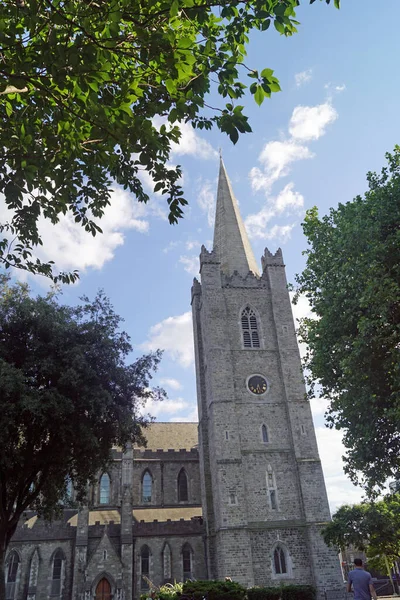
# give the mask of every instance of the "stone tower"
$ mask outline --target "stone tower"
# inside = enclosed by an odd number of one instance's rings
[[[201,284],[195,279],[192,291],[192,299],[199,419],[199,435],[203,512],[206,525],[206,556],[209,578],[231,577],[247,586],[277,584],[281,582],[315,584],[319,590],[341,588],[342,582],[337,555],[325,546],[319,531],[330,518],[329,508],[309,403],[305,398],[305,391],[281,249],[272,255],[266,248],[262,261],[262,274],[258,269],[222,159],[219,176],[213,251],[208,252],[203,246],[200,257]]]

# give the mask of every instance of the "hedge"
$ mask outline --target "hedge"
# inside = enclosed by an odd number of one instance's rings
[[[183,586],[183,594],[185,594],[193,596],[194,600],[201,600],[205,595],[208,600],[244,600],[246,593],[246,589],[238,583],[230,581],[186,581]]]
[[[312,586],[306,585],[283,585],[279,587],[255,587],[247,590],[247,596],[248,600],[316,600],[316,590]]]
[[[316,600],[316,591],[312,586],[306,585],[284,585],[273,587],[254,587],[247,590],[238,583],[230,581],[188,581],[182,584],[169,585],[163,586],[154,594],[155,600],[179,600],[182,594],[190,596],[194,600],[202,600],[204,596],[209,600],[245,600],[246,596],[248,600]],[[150,593],[141,595],[141,600],[149,598]]]
[[[281,587],[255,587],[247,590],[247,594],[248,600],[279,600],[281,597]]]

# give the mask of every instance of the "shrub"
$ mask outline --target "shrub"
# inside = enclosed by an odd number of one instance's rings
[[[195,600],[202,600],[203,596],[207,595],[207,600],[244,600],[246,593],[246,589],[238,583],[230,581],[186,581],[183,586],[183,594],[192,595]]]
[[[316,600],[316,591],[311,585],[282,585],[279,587],[256,587],[248,589],[247,594],[248,600]]]
[[[282,600],[316,600],[316,592],[315,588],[310,585],[284,585],[281,589],[281,596]]]
[[[281,587],[255,587],[247,590],[247,594],[248,600],[279,600],[281,597]]]

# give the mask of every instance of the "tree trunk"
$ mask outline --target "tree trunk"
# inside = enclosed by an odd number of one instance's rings
[[[393,580],[390,566],[386,555],[384,553],[383,557],[384,556],[385,565],[387,570],[387,573],[390,579],[392,587],[393,593],[393,595],[397,595],[395,586]],[[0,599],[1,600],[1,596]]]
[[[5,559],[7,545],[6,544],[6,540],[4,535],[0,533],[0,600],[6,600],[5,577],[5,567],[4,563]]]

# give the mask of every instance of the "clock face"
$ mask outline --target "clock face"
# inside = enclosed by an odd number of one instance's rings
[[[263,376],[257,375],[252,375],[248,380],[248,389],[254,394],[259,395],[263,394],[267,391],[268,387],[268,385],[267,381]]]

